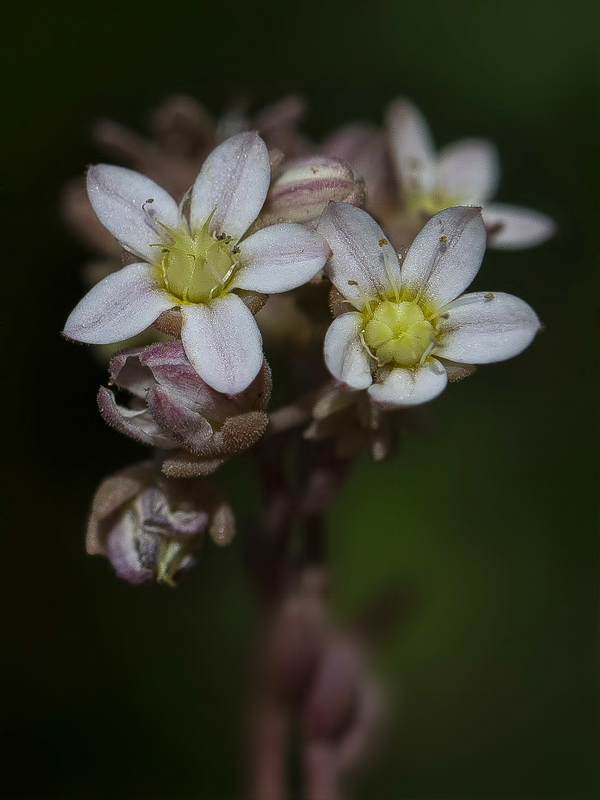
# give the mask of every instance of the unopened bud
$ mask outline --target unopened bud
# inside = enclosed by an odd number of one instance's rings
[[[264,411],[270,395],[271,383],[270,372],[266,362],[255,380],[244,392],[231,396],[221,394],[210,387],[199,377],[188,361],[180,341],[173,341],[120,352],[111,359],[109,370],[112,385],[129,393],[129,397],[123,404],[110,389],[103,387],[99,391],[98,404],[105,421],[120,432],[143,443],[169,451],[168,460],[190,462],[190,454],[195,467],[187,469],[167,468],[164,473],[180,477],[190,477],[211,473],[227,456],[251,447],[264,433],[268,419]]]
[[[323,156],[313,156],[287,161],[272,182],[265,206],[259,220],[260,227],[280,222],[295,222],[315,227],[322,212],[329,202],[344,202],[356,205],[362,205],[364,201],[364,188],[362,179],[358,178],[349,165],[336,159]]]
[[[106,555],[119,576],[132,583],[141,583],[154,579],[158,582],[174,586],[182,573],[195,563],[195,554],[199,549],[203,533],[208,529],[213,539],[222,545],[232,537],[234,525],[232,512],[217,487],[208,481],[168,480],[157,474],[151,462],[145,462],[108,477],[99,487],[93,502],[86,539],[87,549],[90,554]]]

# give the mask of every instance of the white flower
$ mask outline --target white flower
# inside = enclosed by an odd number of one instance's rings
[[[392,104],[388,116],[391,155],[397,179],[401,188],[405,211],[414,216],[430,216],[450,206],[483,206],[483,218],[488,228],[491,245],[497,248],[513,249],[538,245],[555,233],[555,224],[552,219],[537,211],[519,206],[487,202],[496,192],[499,179],[499,161],[495,146],[487,140],[474,138],[460,140],[444,148],[436,155],[430,131],[422,113],[407,99],[399,99]]]
[[[486,232],[479,208],[454,207],[436,214],[419,233],[407,253],[401,269],[397,256],[378,224],[364,210],[342,203],[333,203],[325,210],[318,228],[333,251],[326,271],[332,282],[353,309],[335,318],[328,331],[325,339],[325,362],[336,380],[355,390],[367,389],[374,402],[383,407],[414,405],[431,400],[443,391],[449,378],[469,371],[463,366],[504,360],[518,354],[528,346],[541,326],[536,314],[524,301],[508,294],[478,292],[460,295],[478,273],[486,245]]]
[[[253,316],[236,290],[276,293],[296,288],[311,279],[324,265],[329,250],[320,235],[298,224],[285,223],[265,228],[243,239],[245,233],[260,213],[271,181],[268,148],[256,133],[241,133],[225,141],[208,156],[191,190],[188,218],[172,197],[150,179],[127,168],[105,165],[91,167],[87,177],[88,194],[97,217],[125,249],[141,259],[104,278],[84,297],[67,320],[64,333],[69,338],[92,344],[105,344],[125,340],[153,324],[162,312],[179,306],[182,318],[181,340],[188,359],[206,383],[221,393],[234,394],[245,390],[256,376],[263,362],[261,336]]]

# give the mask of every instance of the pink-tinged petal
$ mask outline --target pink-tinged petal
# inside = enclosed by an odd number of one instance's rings
[[[118,385],[120,389],[125,389],[139,399],[145,400],[147,390],[156,383],[151,371],[143,366],[140,357],[144,351],[143,347],[120,350],[111,359],[109,365],[109,372],[112,383]]]
[[[168,227],[175,228],[179,226],[180,215],[175,200],[163,189],[146,176],[126,168],[112,165],[102,164],[90,167],[87,174],[87,191],[92,206],[98,218],[120,243],[124,248],[146,260],[153,261],[157,253],[157,248],[150,246],[162,241],[160,233],[161,229],[153,220],[158,220]]]
[[[461,140],[442,149],[439,155],[439,181],[441,190],[462,205],[481,205],[496,193],[500,172],[498,153],[495,146],[487,140],[474,138]]]
[[[201,456],[211,456],[210,447],[213,434],[213,429],[207,420],[199,413],[182,400],[180,396],[172,394],[161,386],[155,386],[148,394],[148,407],[151,413],[161,427],[169,433],[185,449]]]
[[[212,213],[211,232],[223,232],[238,240],[254,221],[260,212],[265,201],[271,177],[268,149],[256,132],[244,132],[227,139],[208,156],[197,178],[192,191],[190,221],[192,227],[201,227]]]
[[[339,160],[323,156],[311,156],[287,161],[271,183],[265,206],[260,217],[261,226],[268,224],[271,220],[302,223],[314,228],[328,202],[346,202],[360,206],[364,200],[364,188],[363,181],[357,178],[349,165]]]
[[[63,332],[66,337],[89,344],[108,344],[125,340],[141,332],[154,322],[161,313],[173,307],[174,301],[158,283],[153,268],[145,263],[137,263],[125,267],[118,271],[107,276],[89,291],[72,312],[67,321]]]
[[[325,269],[332,282],[344,297],[348,299],[356,308],[362,308],[364,300],[388,293],[393,289],[392,281],[398,286],[400,282],[400,270],[396,253],[380,227],[367,212],[354,206],[343,203],[332,203],[325,209],[317,229],[327,242],[333,253]]]
[[[140,553],[139,530],[140,524],[139,519],[135,511],[131,509],[123,514],[108,533],[106,548],[108,557],[118,576],[134,584],[142,583],[152,578],[153,571],[140,563]]]
[[[394,368],[382,383],[374,383],[368,390],[373,401],[382,408],[392,408],[402,406],[413,406],[427,402],[438,396],[447,385],[447,374],[445,369],[436,359],[430,358],[424,365],[415,369],[401,368]]]
[[[479,270],[486,246],[486,231],[479,208],[453,207],[436,214],[419,233],[407,253],[402,265],[402,285],[439,307],[454,299],[468,287]]]
[[[197,305],[186,305],[182,307],[182,342],[188,358],[202,379],[216,390],[225,394],[236,394],[246,389],[258,374],[263,361],[261,335],[253,316],[239,296],[230,293],[207,304]]]
[[[114,394],[107,388],[101,387],[98,394],[97,400],[100,412],[105,422],[119,432],[143,444],[164,449],[171,449],[179,446],[177,441],[164,433],[155,422],[147,408],[139,409],[131,409],[117,403]]]
[[[392,104],[388,112],[387,121],[390,139],[391,155],[397,178],[404,192],[414,192],[418,194],[434,191],[437,184],[437,159],[431,134],[425,118],[417,107],[407,99],[399,99]]]
[[[108,533],[106,526],[113,514],[143,491],[155,481],[154,467],[150,461],[146,461],[135,464],[105,478],[99,486],[93,499],[86,534],[86,552],[91,555],[106,555],[106,537]]]
[[[454,361],[476,364],[496,362],[510,358],[522,352],[531,342],[541,327],[540,321],[531,307],[524,301],[510,294],[477,292],[464,295],[447,306],[440,322],[439,331],[442,336],[442,344],[435,353]]]
[[[325,264],[330,251],[326,242],[319,234],[296,223],[284,223],[263,229],[252,235],[240,244],[240,268],[232,283],[232,287],[267,293],[278,293],[290,290],[302,285],[314,277]]]
[[[303,98],[293,95],[289,95],[264,108],[254,117],[252,127],[258,131],[270,148],[276,148],[290,157],[310,152],[312,145],[305,137],[296,130],[296,125],[305,114],[307,103]]]
[[[362,316],[359,312],[349,312],[342,315],[333,320],[325,336],[324,349],[325,362],[329,370],[334,377],[352,389],[364,389],[371,385],[372,381],[368,354],[363,345],[360,337]]]
[[[148,389],[158,383],[171,394],[183,395],[189,402],[198,404],[206,411],[208,416],[212,418],[218,415],[219,402],[223,404],[223,397],[212,389],[199,377],[186,356],[181,341],[176,341],[153,344],[142,351],[139,356],[140,364],[152,373],[153,379],[151,383],[147,384]]]
[[[354,165],[359,161],[364,151],[369,149],[374,139],[379,135],[376,127],[358,123],[347,125],[333,133],[321,146],[322,152],[327,156],[340,159]]]
[[[541,244],[554,235],[556,231],[556,223],[550,217],[535,210],[509,204],[492,203],[485,206],[483,213],[484,221],[489,231],[489,244],[496,249],[516,249],[532,247]]]
[[[385,139],[383,133],[370,126],[358,124],[351,124],[339,130],[322,144],[322,151],[327,155],[336,157],[349,163],[360,177],[364,179],[366,195],[369,208],[373,207],[378,208],[389,200],[389,190],[390,166],[385,145]],[[333,198],[342,201],[346,198]],[[352,204],[363,205],[361,202]]]

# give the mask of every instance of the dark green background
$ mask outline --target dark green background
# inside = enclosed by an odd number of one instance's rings
[[[533,304],[547,327],[530,349],[515,361],[482,369],[431,404],[427,434],[408,436],[398,460],[378,466],[361,460],[330,515],[334,607],[341,620],[352,619],[376,589],[390,580],[411,587],[412,611],[374,654],[391,687],[394,726],[379,759],[361,781],[358,796],[374,800],[405,798],[597,798],[600,788],[594,763],[598,715],[596,444],[598,181],[596,150],[597,59],[592,51],[599,27],[594,2],[430,0],[426,2],[303,3],[109,2],[86,5],[69,2],[15,5],[3,22],[3,153],[8,178],[3,210],[4,390],[5,474],[10,522],[3,533],[3,681],[2,797],[237,799],[242,788],[241,727],[258,614],[256,596],[244,577],[238,542],[224,552],[208,546],[197,569],[178,590],[130,587],[114,578],[105,562],[84,555],[82,535],[90,497],[102,476],[144,456],[143,450],[105,429],[95,409],[94,394],[104,376],[84,348],[65,343],[57,334],[83,290],[78,273],[85,254],[63,229],[56,206],[61,184],[100,157],[87,138],[92,119],[109,116],[143,130],[146,112],[172,91],[188,91],[218,112],[241,90],[259,105],[293,89],[312,101],[306,128],[315,138],[356,117],[378,122],[391,98],[407,93],[424,109],[440,145],[466,135],[484,135],[499,143],[504,169],[499,199],[539,208],[557,218],[561,233],[551,242],[530,252],[488,253],[475,288],[513,292]],[[241,519],[257,505],[248,460],[241,458],[221,474]]]

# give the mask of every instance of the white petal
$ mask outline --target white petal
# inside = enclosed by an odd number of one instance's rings
[[[191,202],[190,219],[192,227],[201,227],[216,207],[211,226],[211,232],[223,232],[237,240],[241,237],[260,213],[268,191],[271,175],[268,151],[265,144],[256,132],[244,132],[230,138],[217,147],[206,159],[193,187]]]
[[[551,218],[533,209],[507,204],[493,203],[486,206],[483,210],[483,217],[487,227],[491,229],[490,236],[490,246],[499,249],[515,249],[532,247],[542,243],[555,234],[556,230],[556,224]],[[499,226],[498,230],[494,232],[495,226]]]
[[[130,169],[111,165],[101,164],[89,168],[87,175],[87,189],[90,202],[99,220],[115,237],[125,249],[149,261],[153,261],[157,251],[152,245],[161,241],[160,228],[151,222],[154,217],[170,228],[178,227],[180,218],[177,203],[167,192],[147,177]]]
[[[387,115],[387,123],[390,136],[391,154],[397,177],[403,191],[420,193],[435,190],[437,182],[437,160],[434,146],[430,131],[426,121],[419,109],[407,99],[399,99],[392,104]]]
[[[92,288],[84,297],[69,316],[63,332],[68,338],[91,344],[107,344],[122,341],[140,333],[155,321],[162,312],[172,308],[175,304],[173,300],[157,282],[153,269],[147,263],[136,263],[125,267],[116,272],[110,274]]]
[[[477,292],[465,295],[447,306],[439,330],[442,335],[442,344],[436,354],[455,361],[475,364],[488,363],[505,360],[518,354],[528,346],[541,327],[538,317],[530,306],[522,300],[510,294]]]
[[[368,213],[357,207],[344,203],[330,203],[322,214],[317,230],[326,240],[332,252],[331,257],[326,267],[327,274],[339,291],[358,308],[362,308],[365,300],[386,293],[393,289],[392,282],[399,286],[400,282],[400,271],[397,255],[380,227]]]
[[[447,385],[447,373],[443,366],[435,359],[430,358],[424,365],[416,369],[400,368],[393,369],[382,383],[374,383],[368,390],[373,401],[378,405],[383,407],[414,406],[431,400],[440,394]]]
[[[474,138],[461,140],[442,149],[439,155],[439,174],[440,188],[462,205],[480,205],[494,195],[498,184],[500,171],[498,154],[495,146],[487,140]]]
[[[263,360],[261,335],[252,314],[240,298],[234,294],[228,294],[206,304],[182,306],[181,311],[183,320],[181,338],[187,357],[202,379],[217,391],[226,394],[234,394],[245,390],[255,378],[261,368]]]
[[[317,233],[299,224],[287,223],[264,228],[240,243],[241,267],[233,282],[233,287],[268,293],[278,293],[293,289],[309,281],[324,265],[329,254],[329,249],[324,239]]]
[[[325,362],[329,370],[335,378],[353,389],[364,389],[371,385],[372,381],[368,355],[360,339],[360,332],[362,316],[359,312],[349,312],[337,317],[331,324],[325,336],[324,349]]]
[[[435,215],[418,234],[406,255],[402,265],[402,287],[409,287],[424,298],[438,306],[444,305],[455,298],[467,288],[479,270],[486,246],[486,231],[479,208],[454,207],[445,210]]]

